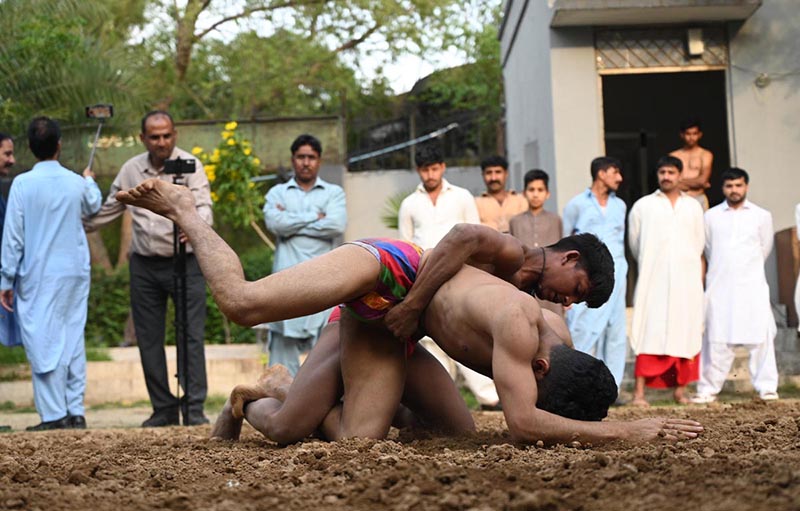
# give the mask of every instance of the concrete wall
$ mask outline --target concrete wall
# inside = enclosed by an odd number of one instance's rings
[[[797,123],[800,118],[800,55],[796,41],[800,35],[800,11],[796,0],[765,0],[762,6],[745,23],[730,27],[730,60],[729,123],[731,134],[731,161],[751,173],[750,199],[772,211],[776,232],[794,225],[794,207],[800,200],[800,173],[797,168],[800,157],[800,130]],[[763,88],[756,87],[754,80],[760,72],[773,75],[771,83]],[[775,76],[789,71],[796,74],[783,77]]]
[[[550,29],[552,10],[547,2],[531,0],[527,2],[516,0],[510,4],[501,39],[501,54],[504,61],[508,154],[512,172],[512,184],[520,189],[524,172],[538,166],[551,175],[551,197],[545,208],[559,213],[570,198],[589,184],[588,165],[591,159],[603,153],[602,116],[601,96],[595,62],[592,28]]]
[[[413,191],[420,181],[417,172],[408,170],[383,170],[385,171],[345,172],[343,186],[347,199],[348,223],[344,239],[351,240],[367,237],[399,237],[398,231],[385,226],[381,219],[388,205],[388,200],[396,194]],[[478,167],[448,167],[445,176],[450,183],[466,188],[474,195],[482,193],[485,187]]]
[[[559,212],[572,197],[587,187],[591,181],[589,166],[592,159],[604,153],[602,99],[596,67],[593,34],[592,28],[550,29],[552,71],[552,83],[556,164],[555,169],[558,182],[556,197]]]
[[[541,168],[551,175],[551,193],[557,191],[560,183],[556,174],[556,161],[553,120],[552,82],[549,23],[552,15],[547,3],[540,0],[514,0],[508,7],[501,38],[501,56],[503,68],[506,104],[506,133],[511,186],[521,190],[524,172],[533,168]],[[557,211],[557,193],[553,193],[545,209]]]

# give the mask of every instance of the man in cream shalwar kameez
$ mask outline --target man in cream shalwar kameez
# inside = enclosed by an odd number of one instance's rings
[[[706,327],[701,358],[701,377],[693,403],[707,403],[715,400],[724,383],[734,359],[734,345],[745,345],[750,351],[749,367],[753,386],[763,400],[777,399],[778,374],[775,360],[774,341],[777,330],[770,303],[769,290],[763,265],[773,246],[773,226],[771,213],[746,200],[749,177],[745,171],[734,167],[723,174],[723,192],[727,201],[705,212],[705,253],[708,264],[705,298],[706,306]]]
[[[633,404],[645,406],[644,385],[655,387],[675,387],[674,398],[680,402],[687,402],[684,393],[686,384],[698,378],[697,356],[701,348],[703,325],[703,294],[701,258],[704,246],[703,211],[698,202],[678,189],[682,163],[676,158],[668,156],[660,159],[658,165],[659,190],[638,200],[632,207],[628,222],[629,245],[634,256],[638,260],[639,275],[634,298],[634,312],[631,339],[632,348],[637,355],[636,370],[636,385]]]

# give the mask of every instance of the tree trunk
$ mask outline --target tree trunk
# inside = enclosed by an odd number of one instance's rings
[[[122,223],[120,229],[120,244],[116,267],[118,267],[128,263],[132,236],[132,217],[130,212],[126,209],[122,217]]]
[[[104,243],[98,231],[87,233],[87,239],[90,251],[91,264],[93,267],[98,266],[107,271],[111,271],[112,267],[108,253]]]

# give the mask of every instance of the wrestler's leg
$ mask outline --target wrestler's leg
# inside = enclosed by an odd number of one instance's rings
[[[408,360],[406,381],[402,401],[420,422],[419,426],[448,434],[458,434],[475,431],[475,426],[473,418],[468,409],[455,384],[446,370],[424,347],[417,345],[414,352]]]
[[[119,192],[116,196],[120,202],[149,209],[176,222],[189,239],[215,300],[224,314],[234,322],[247,326],[311,314],[363,295],[373,289],[379,275],[380,265],[375,257],[362,247],[345,245],[326,254],[253,282],[246,281],[239,259],[233,250],[197,213],[193,196],[188,189],[155,179],[148,179],[133,189]]]
[[[324,432],[329,439],[334,440],[351,437],[385,438],[402,397],[406,369],[405,344],[392,336],[382,325],[359,322],[348,314],[343,314],[340,323],[340,359],[344,390],[344,398],[338,430]]]
[[[246,409],[246,418],[253,427],[272,440],[280,444],[293,443],[309,436],[318,428],[329,411],[338,403],[342,393],[342,384],[339,361],[339,322],[334,322],[324,327],[317,342],[286,392],[285,400],[281,403],[275,399],[260,400],[249,404]]]

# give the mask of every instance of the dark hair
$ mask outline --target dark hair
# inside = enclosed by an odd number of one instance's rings
[[[540,169],[533,169],[525,173],[524,180],[524,186],[526,189],[529,183],[536,180],[540,180],[544,182],[545,188],[549,190],[549,175],[544,171]]]
[[[167,117],[174,128],[174,121],[171,115],[167,111],[161,110],[154,110],[150,111],[144,115],[141,121],[141,133],[144,134],[145,132],[145,128],[147,120],[152,117],[161,116]]]
[[[546,248],[556,252],[566,252],[574,249],[581,254],[577,266],[585,271],[590,281],[590,288],[585,300],[589,308],[598,308],[608,301],[614,287],[614,261],[606,245],[590,232],[566,237],[551,245]]]
[[[729,180],[734,180],[744,178],[745,183],[749,185],[749,175],[744,169],[733,167],[723,172],[721,179],[722,183]]]
[[[415,164],[418,169],[430,165],[438,163],[444,163],[444,158],[441,150],[437,144],[433,143],[418,146],[415,153]]]
[[[683,132],[690,128],[695,127],[700,131],[702,131],[701,121],[697,118],[689,118],[682,121],[679,126],[680,131]]]
[[[603,157],[598,157],[592,160],[590,167],[590,171],[591,175],[593,181],[597,179],[598,172],[602,170],[606,170],[611,167],[616,167],[617,169],[621,169],[621,162],[617,158],[602,156]]]
[[[318,157],[322,155],[322,144],[317,138],[312,135],[308,134],[302,134],[296,138],[291,145],[290,149],[293,156],[299,148],[306,145],[310,146],[317,153]]]
[[[668,166],[672,166],[677,168],[680,173],[683,169],[683,164],[680,159],[670,155],[666,155],[659,158],[656,164],[656,171],[662,167]]]
[[[587,354],[563,345],[556,345],[550,351],[550,368],[546,375],[537,382],[539,392],[536,406],[540,409],[567,418],[584,421],[599,421],[607,416],[608,408],[617,399],[618,391],[614,378],[605,364],[601,361]]]
[[[49,159],[56,155],[61,137],[61,133],[59,125],[53,120],[47,117],[42,116],[32,120],[28,128],[27,133],[29,148],[39,161]]]
[[[5,133],[0,132],[0,144],[1,144],[6,140],[11,140],[13,143],[13,138],[9,135]]]
[[[504,157],[497,155],[493,155],[483,159],[480,165],[483,172],[486,168],[499,166],[506,170],[508,169],[508,161]]]

